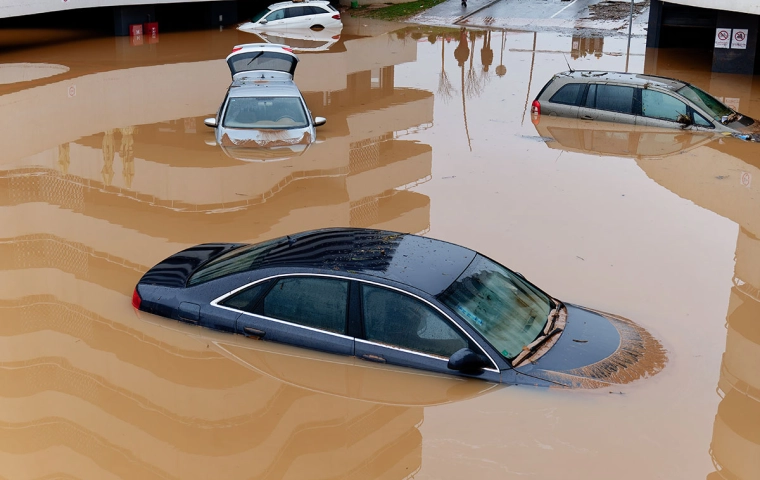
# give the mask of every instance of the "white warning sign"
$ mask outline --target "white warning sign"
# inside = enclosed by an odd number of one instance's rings
[[[733,29],[733,33],[731,47],[733,49],[746,49],[747,45],[748,29]]]
[[[716,31],[715,43],[714,48],[724,48],[728,49],[730,46],[732,31],[731,29],[721,28],[717,28]]]

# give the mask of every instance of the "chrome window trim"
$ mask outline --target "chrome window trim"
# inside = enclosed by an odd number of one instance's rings
[[[423,302],[434,309],[442,316],[455,326],[473,342],[491,362],[492,368],[487,368],[483,370],[500,373],[497,364],[485,348],[455,321],[437,306],[425,299],[413,293],[389,285],[353,277],[318,273],[305,273],[289,273],[269,276],[239,287],[212,300],[210,304],[215,307],[282,324],[294,327],[361,342],[367,344],[376,345],[408,353],[440,360],[444,360],[444,358],[402,348],[361,339],[297,324],[236,309],[218,304],[220,302],[242,290],[269,280],[297,276],[323,277],[360,282],[396,291],[414,298]]]

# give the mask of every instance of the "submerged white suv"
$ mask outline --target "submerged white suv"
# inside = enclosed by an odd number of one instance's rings
[[[299,59],[288,46],[284,45],[258,43],[235,46],[231,54],[226,58],[233,80],[215,118],[205,119],[204,124],[215,129],[216,142],[231,157],[248,160],[263,160],[274,157],[285,157],[300,154],[317,139],[315,128],[327,122],[325,118],[312,116],[300,91],[292,79]]]
[[[285,30],[311,28],[318,29],[322,28],[329,29],[343,28],[340,13],[326,0],[301,0],[276,3],[271,5],[255,16],[251,20],[238,26],[239,30],[248,31],[269,30]]]

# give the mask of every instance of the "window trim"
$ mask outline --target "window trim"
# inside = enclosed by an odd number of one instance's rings
[[[588,87],[588,83],[578,82],[568,82],[563,85],[549,98],[548,102],[553,104],[569,106],[573,107],[577,107],[581,106],[581,102],[585,99]],[[575,97],[573,103],[561,102],[553,100],[562,90],[570,86],[571,85],[578,85],[580,88]]]
[[[393,286],[359,278],[337,275],[304,272],[302,273],[294,273],[278,274],[259,279],[237,288],[218,297],[210,302],[211,306],[271,321],[290,326],[346,339],[351,339],[367,344],[389,348],[399,351],[445,361],[443,357],[436,356],[379,343],[337,333],[297,324],[261,315],[247,312],[219,304],[220,302],[244,289],[269,280],[295,276],[325,277],[365,283],[396,291],[412,297],[425,303],[434,309],[453,324],[475,344],[490,361],[492,368],[484,368],[484,370],[496,373],[501,373],[497,364],[488,352],[486,348],[445,312],[435,304],[415,294]],[[351,322],[351,303],[350,299],[351,289],[349,285],[348,313],[349,317],[349,327]]]

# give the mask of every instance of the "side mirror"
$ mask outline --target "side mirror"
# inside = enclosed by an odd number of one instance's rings
[[[482,372],[483,368],[487,367],[489,363],[483,355],[478,354],[467,348],[462,348],[454,353],[450,358],[448,362],[448,368],[452,370],[458,371],[465,373],[477,374]]]
[[[314,123],[315,127],[318,127],[323,125],[326,123],[327,119],[323,117],[315,117],[314,119]]]
[[[213,128],[217,128],[217,122],[216,118],[208,118],[204,119],[204,124],[209,127]]]
[[[692,122],[689,116],[683,114],[679,114],[677,118],[677,123],[678,123],[684,126],[688,126],[692,125]]]
[[[266,19],[262,19],[258,22],[263,25],[268,23],[268,20]]]

